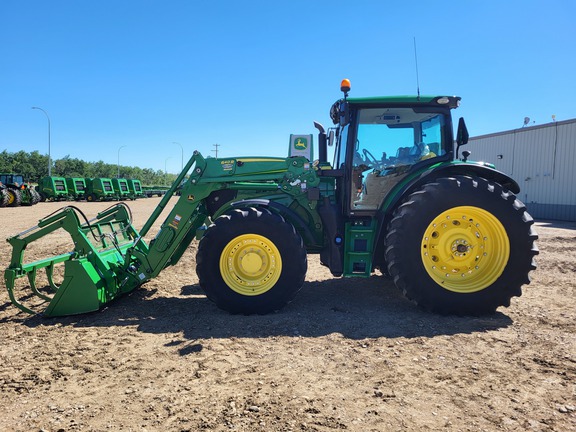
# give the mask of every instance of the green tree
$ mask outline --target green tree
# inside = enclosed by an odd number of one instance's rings
[[[0,154],[0,172],[20,174],[29,182],[38,182],[40,178],[48,176],[48,156],[35,151],[28,153],[24,151],[10,152],[3,150]],[[60,177],[94,177],[113,178],[117,176],[118,168],[117,164],[110,164],[102,161],[94,162],[88,162],[68,156],[52,161],[52,175]],[[120,177],[137,179],[141,181],[143,185],[161,185],[167,183],[171,184],[176,176],[172,174],[165,175],[162,170],[155,171],[150,168],[120,166]]]
[[[10,154],[5,150],[0,153],[0,172],[4,173],[8,173],[10,170],[11,165],[10,158]]]
[[[54,162],[54,171],[55,175],[63,177],[83,177],[86,170],[87,163],[81,160],[77,159],[73,159],[68,155],[63,158],[55,161]]]
[[[48,159],[47,155],[41,155],[37,150],[29,153],[29,164],[33,167],[33,171],[29,177],[29,181],[34,182],[38,182],[38,180],[48,174]]]

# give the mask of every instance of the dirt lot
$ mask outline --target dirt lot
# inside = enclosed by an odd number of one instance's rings
[[[72,317],[50,319],[22,314],[8,302],[7,292],[0,292],[0,431],[321,431],[409,431],[432,430],[455,431],[576,431],[576,329],[574,299],[576,292],[576,224],[538,223],[539,244],[538,268],[522,296],[493,316],[478,318],[441,317],[419,311],[401,296],[391,281],[378,274],[368,279],[335,279],[311,256],[306,284],[293,302],[281,312],[266,316],[232,316],[216,308],[199,290],[194,264],[195,244],[177,266],[165,270],[161,276],[100,312]],[[31,208],[0,208],[0,238],[6,238],[35,224],[37,220],[63,205],[56,203],[41,203]],[[52,255],[57,246],[67,243],[65,232],[30,248],[29,261]],[[130,202],[137,228],[142,226],[160,198]],[[109,204],[85,203],[77,205],[91,217]],[[11,249],[5,241],[0,242],[0,263],[3,270],[7,265]]]

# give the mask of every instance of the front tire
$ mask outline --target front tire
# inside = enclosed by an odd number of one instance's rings
[[[32,205],[38,204],[41,200],[41,196],[40,195],[35,189],[31,188],[29,190],[31,197]]]
[[[235,314],[264,314],[279,310],[292,300],[303,284],[307,268],[307,258],[302,239],[291,224],[287,223],[283,218],[264,209],[250,209],[235,210],[216,219],[206,231],[198,246],[197,259],[197,274],[202,288],[209,299],[222,309]]]
[[[511,297],[521,295],[521,286],[530,282],[529,272],[536,268],[533,257],[538,253],[535,243],[537,236],[532,227],[534,222],[523,204],[510,192],[497,183],[491,183],[485,179],[459,176],[451,178],[440,178],[415,192],[397,209],[390,223],[386,240],[386,258],[389,270],[397,287],[404,292],[405,296],[426,310],[442,314],[471,315],[481,315],[493,313],[499,306],[509,306]]]

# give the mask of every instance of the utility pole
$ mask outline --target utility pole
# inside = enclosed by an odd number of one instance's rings
[[[218,147],[221,145],[217,144],[213,144],[213,145],[215,148],[216,149],[211,151],[215,152],[215,157],[218,158]]]
[[[48,175],[50,178],[51,174],[51,130],[50,119],[47,112],[43,109],[39,107],[32,107],[32,109],[36,109],[42,111],[45,115],[48,121]]]

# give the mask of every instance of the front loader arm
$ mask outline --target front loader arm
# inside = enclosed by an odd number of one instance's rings
[[[306,187],[316,187],[320,181],[307,160],[301,157],[293,158],[257,158],[253,157],[222,159],[204,158],[196,151],[193,156],[162,200],[158,207],[139,233],[144,237],[176,191],[177,186],[181,184],[188,172],[192,170],[189,178],[183,185],[180,197],[161,226],[160,231],[151,242],[147,253],[139,253],[138,246],[129,251],[134,256],[128,265],[138,268],[138,276],[133,283],[141,283],[157,276],[165,267],[176,264],[195,236],[198,229],[213,215],[209,214],[205,202],[212,192],[222,189],[276,191],[297,199],[306,192]]]
[[[198,228],[203,225],[207,217],[204,200],[212,191],[223,187],[218,183],[198,184],[206,168],[207,163],[200,153],[195,151],[193,155],[171,187],[167,192],[151,216],[140,231],[140,236],[135,242],[134,247],[128,250],[125,262],[125,270],[136,276],[126,283],[130,286],[135,287],[146,281],[156,277],[166,266],[175,264],[193,239]],[[192,169],[189,179],[183,185],[180,197],[161,226],[160,230],[150,244],[146,245],[142,239],[149,231],[184,180],[186,175]]]

